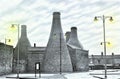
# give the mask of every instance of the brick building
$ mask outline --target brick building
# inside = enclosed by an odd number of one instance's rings
[[[12,67],[13,53],[13,46],[7,45],[3,43],[0,42],[0,75],[7,74],[12,72]]]

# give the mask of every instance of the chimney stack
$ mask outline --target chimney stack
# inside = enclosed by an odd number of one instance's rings
[[[18,49],[19,51],[19,61],[22,62],[27,62],[27,55],[29,51],[28,50],[29,47],[31,47],[30,43],[27,37],[27,29],[26,25],[21,25],[21,36],[18,41],[13,54],[14,58],[14,60],[16,60],[17,62],[18,56]],[[25,64],[20,64],[23,65],[19,67],[21,68],[19,68],[21,72],[26,72],[27,65]],[[17,67],[16,63],[15,62],[12,63],[15,63],[13,66],[13,72],[17,72],[18,70],[17,71]],[[23,68],[24,68],[24,69],[23,70]]]
[[[114,56],[114,53],[112,53],[112,56]]]
[[[103,52],[101,52],[101,56],[103,56]]]
[[[27,29],[26,25],[21,25],[21,36],[18,41],[16,46],[15,49],[14,55],[17,60],[18,48],[18,43],[19,45],[19,52],[20,56],[19,54],[20,59],[26,60],[24,59],[26,59],[26,55],[28,51],[28,49],[26,48],[31,47],[30,43],[27,37]]]
[[[47,46],[45,55],[43,63],[44,70],[42,71],[47,72],[61,72],[59,71],[64,72],[71,72],[72,70],[72,66],[70,57],[67,47],[65,40],[63,36],[63,33],[61,25],[60,16],[60,12],[54,12],[53,14],[53,18],[51,31],[49,39]]]
[[[21,25],[21,36],[23,37],[27,37],[27,33],[26,30],[27,32],[26,26],[27,25]]]
[[[71,30],[70,38],[69,39],[67,43],[68,45],[73,46],[77,48],[83,49],[83,47],[81,43],[79,42],[77,34],[77,28],[76,27],[72,27]]]
[[[36,47],[36,43],[34,43],[34,47]]]

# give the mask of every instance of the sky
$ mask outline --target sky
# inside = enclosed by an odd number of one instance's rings
[[[119,43],[120,39],[120,0],[0,0],[0,42],[1,42],[5,43],[5,39],[11,39],[11,42],[8,41],[7,44],[13,45],[15,48],[17,41],[17,35],[18,31],[16,30],[11,30],[10,28],[11,24],[15,24],[23,25],[27,25],[27,34],[30,42],[32,46],[33,46],[35,42],[37,46],[45,46],[47,45],[51,29],[52,21],[52,16],[53,12],[60,12],[61,14],[61,23],[64,34],[65,33],[70,30],[71,27],[77,27],[78,37],[80,42],[83,46],[85,50],[89,50],[89,55],[96,54],[101,54],[101,53],[103,50],[103,45],[100,45],[101,42],[103,42],[103,26],[102,19],[98,18],[100,19],[96,22],[94,21],[94,17],[96,16],[100,16],[102,17],[103,15],[108,16],[112,16],[114,20],[113,22],[110,22],[108,17],[105,19],[106,37],[106,42],[110,42],[110,45],[107,45],[107,54],[115,53],[116,54],[120,54],[120,47]],[[17,29],[17,25],[16,25],[16,29]]]

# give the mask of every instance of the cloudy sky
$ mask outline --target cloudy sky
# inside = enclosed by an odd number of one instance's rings
[[[111,45],[107,45],[107,54],[111,54],[113,52],[116,54],[120,54],[120,47],[119,43],[120,39],[120,0],[0,0],[0,41],[3,42],[5,41],[5,38],[9,39],[10,37],[11,41],[11,44],[15,46],[17,41],[17,30],[11,31],[10,28],[11,24],[18,24],[22,25],[23,24],[27,25],[27,29],[28,37],[32,46],[33,46],[34,43],[37,43],[37,46],[46,46],[47,44],[50,32],[52,20],[52,13],[56,11],[62,12],[61,13],[61,21],[64,34],[66,31],[70,31],[70,29],[72,26],[76,26],[78,29],[78,36],[79,40],[82,44],[84,47],[84,49],[89,50],[89,54],[100,54],[103,50],[103,46],[99,44],[101,43],[99,42],[103,42],[103,33],[102,20],[100,19],[96,22],[94,22],[94,16],[101,16],[103,15],[108,16],[112,16],[114,20],[113,22],[109,22],[109,19],[106,19],[106,41],[111,43]]]

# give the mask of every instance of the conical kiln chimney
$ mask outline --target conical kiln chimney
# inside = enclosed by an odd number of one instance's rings
[[[13,69],[15,69],[13,71],[16,72],[16,64],[18,63],[18,59],[19,59],[19,63],[21,63],[20,65],[21,65],[22,68],[19,68],[21,72],[23,72],[26,71],[26,64],[25,63],[27,63],[27,53],[28,53],[28,47],[31,47],[30,43],[27,37],[27,29],[26,29],[26,25],[21,25],[21,37],[19,39],[18,42],[15,48],[13,56],[14,55],[14,68]],[[18,54],[20,54],[18,55]],[[18,53],[19,52],[19,53]],[[18,57],[19,56],[19,57]],[[22,69],[23,68],[23,69]]]
[[[79,42],[77,34],[77,28],[76,27],[72,27],[71,30],[70,38],[69,39],[67,43],[68,45],[73,47],[74,48],[78,48],[83,49],[83,47],[81,43]]]
[[[19,45],[19,59],[26,59],[26,55],[28,51],[28,49],[26,48],[31,47],[30,43],[27,37],[27,32],[26,25],[21,25],[21,36],[18,41],[17,46],[15,48],[15,53],[14,51],[15,57],[17,60],[18,48],[18,43]]]
[[[59,12],[54,12],[53,14],[53,18],[51,31],[49,39],[47,46],[45,55],[44,60],[44,64],[43,68],[44,66],[44,71],[47,72],[71,72],[72,70],[72,66],[70,57],[67,47],[66,43],[64,39],[62,29],[61,27],[60,14]]]
[[[81,43],[79,42],[77,34],[77,28],[76,27],[72,27],[71,30],[71,32],[69,40],[67,43],[68,47],[72,62],[73,70],[74,71],[88,71],[89,70],[88,61],[89,61],[88,56],[88,51],[83,49],[83,47]]]

